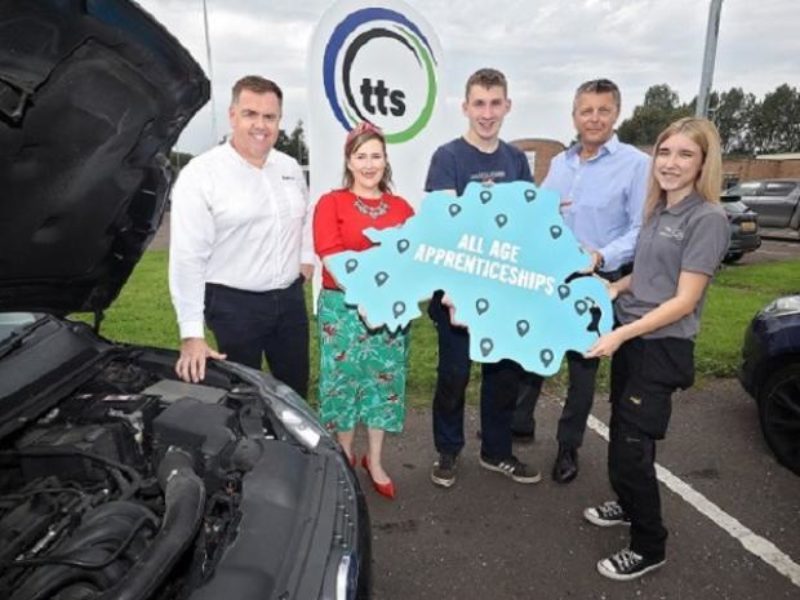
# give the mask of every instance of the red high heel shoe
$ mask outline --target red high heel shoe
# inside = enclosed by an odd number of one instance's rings
[[[369,466],[369,460],[367,455],[362,456],[362,467],[366,470],[372,481],[374,489],[381,495],[389,499],[394,499],[396,491],[392,480],[385,483],[377,483],[372,477]]]

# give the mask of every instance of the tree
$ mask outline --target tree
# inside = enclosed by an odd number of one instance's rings
[[[648,146],[654,144],[659,133],[671,122],[690,113],[689,106],[681,105],[678,94],[666,84],[653,85],[646,91],[644,102],[641,106],[636,106],[631,117],[623,121],[618,128],[618,134],[621,141],[639,146]]]
[[[743,88],[732,88],[726,92],[711,92],[709,100],[709,114],[719,130],[723,155],[751,155],[759,153],[800,152],[800,92],[787,84],[782,84],[766,95],[760,103],[753,94],[744,92]],[[675,119],[695,114],[696,96],[689,104],[681,104],[678,95],[666,83],[649,87],[646,93],[643,104],[635,107],[633,115],[621,123],[618,129],[619,139],[640,146],[653,144],[659,132]]]
[[[711,116],[719,131],[723,155],[740,154],[751,155],[753,151],[753,137],[751,129],[751,124],[757,104],[754,95],[745,93],[741,88],[732,88],[726,92],[719,94],[715,92],[711,94],[709,104]]]
[[[800,92],[795,88],[783,83],[772,92],[766,94],[763,101],[757,104],[750,124],[754,141],[754,150],[759,153],[795,152],[800,151]]]
[[[275,145],[275,148],[293,157],[302,165],[307,165],[309,156],[308,148],[305,142],[305,134],[302,120],[298,120],[290,135],[287,135],[285,131],[281,130]]]

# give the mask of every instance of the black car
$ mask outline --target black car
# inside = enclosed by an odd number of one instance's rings
[[[729,222],[730,232],[730,238],[728,251],[723,262],[730,263],[738,261],[747,253],[757,250],[761,245],[761,240],[759,232],[759,220],[758,215],[747,207],[737,195],[723,194],[720,199]]]
[[[208,100],[209,84],[198,65],[167,31],[130,1],[6,0],[0,3],[0,464],[0,597],[12,600],[54,599],[168,599],[363,598],[369,594],[370,532],[363,494],[345,457],[300,397],[269,375],[231,363],[213,362],[202,385],[182,383],[174,375],[175,351],[118,344],[100,337],[96,330],[104,310],[115,299],[156,230],[166,205],[172,175],[168,159],[171,147],[193,114]],[[95,313],[95,327],[66,318],[77,311]]]
[[[744,389],[757,400],[762,431],[767,442],[781,464],[800,476],[800,295],[781,297],[769,304],[755,316],[746,332],[742,352],[742,361],[739,377]]]

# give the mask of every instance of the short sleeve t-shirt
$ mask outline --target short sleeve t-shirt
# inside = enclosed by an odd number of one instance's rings
[[[615,304],[615,315],[623,325],[632,322],[648,313],[676,295],[681,270],[713,276],[726,253],[730,237],[728,221],[720,204],[704,201],[697,193],[692,193],[671,208],[663,207],[657,210],[642,227],[636,247],[630,292],[620,295]],[[677,321],[643,336],[645,338],[657,338],[672,337],[693,340],[699,329],[699,323],[707,288],[693,312]]]
[[[533,180],[528,162],[524,153],[515,147],[501,140],[496,150],[491,153],[484,153],[461,137],[439,147],[432,157],[425,185],[425,191],[454,190],[460,197],[469,182],[488,183],[512,182],[520,180],[533,182]]]

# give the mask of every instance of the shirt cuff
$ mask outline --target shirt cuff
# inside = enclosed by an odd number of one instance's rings
[[[610,247],[600,248],[595,251],[599,252],[603,258],[603,266],[599,270],[606,272],[614,271],[620,268],[624,264],[620,259],[620,254]]]
[[[188,321],[179,323],[180,335],[181,339],[192,338],[204,338],[204,325],[202,321],[196,322]]]

